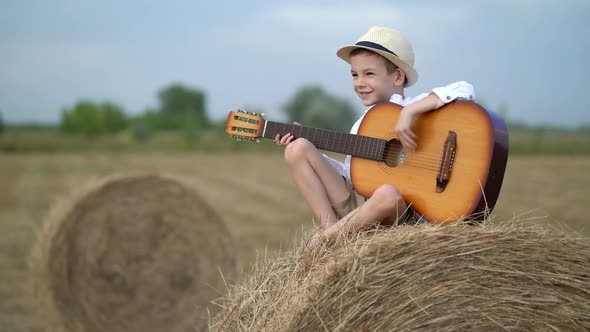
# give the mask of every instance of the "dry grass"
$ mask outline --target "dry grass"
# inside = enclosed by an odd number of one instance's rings
[[[88,331],[194,331],[195,327],[202,329],[207,316],[209,303],[223,294],[226,288],[222,275],[235,279],[235,248],[228,230],[220,218],[196,192],[178,180],[153,174],[111,177],[98,181],[62,200],[52,208],[39,236],[32,258],[33,290],[38,302],[40,316],[51,330]],[[194,314],[195,308],[198,312],[196,320]]]
[[[200,154],[104,154],[0,155],[0,256],[0,318],[0,331],[45,331],[46,322],[37,320],[31,315],[36,299],[30,295],[26,281],[30,271],[27,261],[39,227],[57,198],[75,190],[81,185],[100,177],[123,173],[142,172],[156,172],[176,175],[191,186],[197,188],[202,197],[226,223],[235,241],[240,278],[265,250],[269,255],[282,248],[288,247],[294,238],[312,228],[312,217],[288,176],[287,168],[282,160],[281,151],[277,149],[276,153]],[[499,201],[494,212],[498,220],[508,220],[525,213],[527,217],[539,217],[536,222],[580,232],[584,236],[589,237],[588,216],[590,177],[586,174],[590,166],[590,157],[515,157],[511,156]]]
[[[479,226],[458,225],[448,226],[425,225],[405,226],[330,239],[324,245],[306,254],[302,246],[266,261],[243,285],[236,286],[223,304],[225,310],[211,322],[211,331],[520,331],[569,331],[590,329],[590,243],[536,227],[504,223],[501,227],[487,223]]]

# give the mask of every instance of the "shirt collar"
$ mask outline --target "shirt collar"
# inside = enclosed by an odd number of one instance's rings
[[[401,106],[405,106],[410,99],[406,97],[406,98],[398,94],[395,94],[391,96],[389,101],[393,103],[397,104]],[[370,105],[372,106],[368,106],[365,110],[364,113],[366,113],[375,105]]]
[[[405,105],[407,98],[405,98],[402,96],[398,94],[391,95],[390,102],[400,105]]]

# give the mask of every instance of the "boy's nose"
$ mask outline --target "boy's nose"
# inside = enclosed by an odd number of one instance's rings
[[[363,79],[359,78],[357,78],[354,82],[354,86],[357,87],[363,87],[365,84]]]

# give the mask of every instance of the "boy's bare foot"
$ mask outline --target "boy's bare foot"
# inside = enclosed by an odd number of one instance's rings
[[[322,231],[318,231],[317,233],[313,234],[311,238],[308,241],[305,248],[305,252],[307,253],[312,251],[320,244],[322,233]]]

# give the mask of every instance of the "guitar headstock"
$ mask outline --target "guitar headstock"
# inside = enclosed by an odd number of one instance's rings
[[[241,110],[230,112],[226,121],[225,132],[238,140],[245,140],[258,141],[258,138],[262,137],[265,120],[263,118],[263,114],[259,114],[251,112],[248,112]]]

